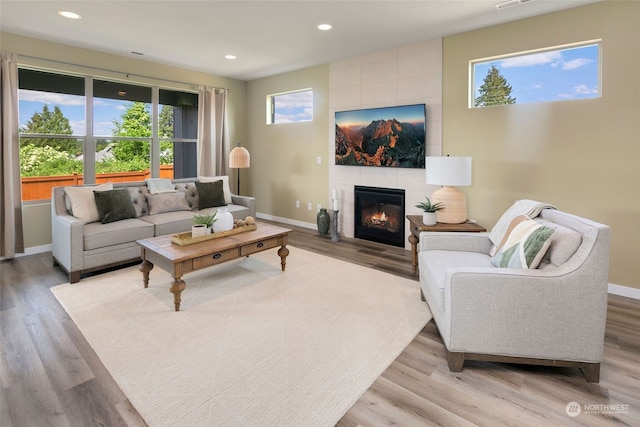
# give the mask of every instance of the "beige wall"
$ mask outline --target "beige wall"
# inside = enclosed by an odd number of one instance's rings
[[[198,85],[226,88],[230,90],[229,103],[230,136],[232,141],[245,139],[245,98],[246,86],[245,82],[154,63],[137,59],[103,53],[6,33],[0,33],[0,50],[18,54],[20,64],[67,72],[85,73],[99,77],[117,79],[134,83],[151,84],[185,90],[197,90]],[[23,211],[24,220],[29,226],[25,228],[25,246],[29,248],[51,244],[50,203],[29,203],[25,204]]]
[[[241,193],[256,196],[257,210],[262,216],[269,218],[285,218],[309,227],[316,223],[317,205],[329,206],[327,143],[329,102],[328,97],[329,69],[327,64],[293,72],[247,82],[247,139],[242,143],[251,153],[251,168],[241,172]],[[314,96],[313,104],[313,121],[270,125],[266,125],[266,96],[283,92],[312,87]],[[245,173],[250,177],[247,190],[243,181]],[[295,208],[296,199],[300,201],[301,207]],[[312,203],[312,210],[307,210],[307,203]],[[321,165],[317,164],[317,157],[321,157]]]
[[[612,242],[609,282],[640,289],[640,265],[636,243],[640,240],[640,166],[640,81],[639,77],[640,2],[604,2],[578,8],[444,38],[443,49],[443,151],[451,154],[473,156],[473,186],[464,188],[468,198],[469,214],[487,227],[492,227],[502,212],[516,199],[529,198],[554,204],[561,209],[610,225],[612,229]],[[477,109],[468,109],[468,78],[469,60],[593,39],[602,39],[602,97],[598,99],[564,102],[517,105]]]

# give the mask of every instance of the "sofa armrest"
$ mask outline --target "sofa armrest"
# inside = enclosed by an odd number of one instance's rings
[[[446,316],[450,326],[449,350],[482,353],[499,354],[519,357],[550,358],[562,360],[581,360],[587,362],[599,362],[602,356],[607,304],[607,283],[579,270],[570,270],[561,268],[549,271],[496,268],[453,268],[446,272],[444,303]]]
[[[84,223],[80,220],[69,214],[66,208],[64,198],[64,187],[54,187],[52,190],[51,207],[52,243],[52,254],[58,264],[60,265],[70,273],[76,271],[81,271],[84,265],[83,258],[83,231]]]
[[[493,243],[489,239],[489,232],[421,232],[419,240],[419,251],[436,250],[446,250],[472,252],[488,254]]]
[[[248,196],[244,196],[232,194],[231,196],[233,204],[247,207],[250,211],[250,216],[256,217],[256,198]]]

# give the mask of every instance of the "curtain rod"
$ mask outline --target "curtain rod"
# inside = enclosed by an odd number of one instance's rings
[[[26,55],[22,55],[18,54],[19,57],[60,64],[69,66],[85,68],[86,69],[124,75],[127,80],[131,76],[147,79],[172,83],[176,83],[181,85],[196,86],[202,86],[211,87],[211,86],[200,84],[183,82],[174,80],[144,75],[133,73],[129,73],[121,71],[102,68],[93,66],[77,64],[63,61],[49,59]],[[229,93],[230,89],[219,87],[212,87],[217,91],[222,91]]]

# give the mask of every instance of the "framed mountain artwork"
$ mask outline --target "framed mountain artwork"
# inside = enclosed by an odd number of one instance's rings
[[[413,168],[425,168],[426,140],[426,109],[425,104],[408,105],[335,112],[335,165]]]

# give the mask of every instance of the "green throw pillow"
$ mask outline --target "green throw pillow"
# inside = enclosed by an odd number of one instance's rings
[[[121,188],[105,191],[94,191],[94,196],[96,203],[100,220],[103,224],[136,217],[136,212],[132,201],[129,195],[129,191],[125,188]]]
[[[199,209],[203,209],[213,207],[224,206],[228,205],[225,201],[223,187],[223,180],[219,180],[214,182],[203,182],[197,181],[195,182],[199,197]]]
[[[497,251],[491,260],[495,266],[505,268],[516,268],[533,269],[537,268],[548,249],[551,243],[551,238],[555,231],[523,215],[520,215],[512,220],[502,241],[498,246]]]

